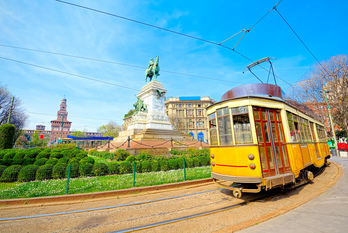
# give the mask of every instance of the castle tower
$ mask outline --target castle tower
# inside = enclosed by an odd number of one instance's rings
[[[57,119],[51,121],[51,141],[57,142],[60,138],[68,138],[67,137],[68,134],[69,136],[71,124],[73,122],[68,121],[67,118],[68,115],[66,102],[67,102],[66,98],[63,98],[61,102],[60,107],[57,113]],[[63,126],[62,128],[62,124],[63,122]]]

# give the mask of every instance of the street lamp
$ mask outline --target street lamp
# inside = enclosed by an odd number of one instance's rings
[[[338,152],[337,140],[336,137],[334,128],[332,119],[331,115],[331,111],[329,105],[329,103],[327,97],[327,93],[330,93],[331,91],[332,90],[325,91],[327,90],[323,90],[325,97],[327,105],[329,116],[331,127],[333,129],[331,129],[333,133],[334,140],[336,153],[337,157],[339,155]]]

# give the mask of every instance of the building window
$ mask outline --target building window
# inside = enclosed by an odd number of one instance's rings
[[[202,116],[202,109],[197,109],[197,116]]]
[[[177,107],[182,108],[182,104],[178,104],[180,105]]]
[[[198,104],[198,107],[201,107],[201,104]]]
[[[188,116],[193,116],[193,111],[194,110],[190,109],[188,111]]]
[[[191,108],[192,106],[192,104],[188,104],[188,107]]]

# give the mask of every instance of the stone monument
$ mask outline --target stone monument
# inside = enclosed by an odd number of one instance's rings
[[[151,59],[149,66],[145,73],[145,83],[147,82],[147,78],[149,78],[150,82],[144,85],[141,90],[136,96],[137,98],[137,102],[133,104],[135,109],[131,119],[127,126],[127,130],[121,131],[118,137],[113,140],[116,142],[123,142],[129,137],[135,140],[167,140],[184,141],[192,140],[192,137],[175,130],[169,121],[167,114],[165,112],[165,95],[167,91],[164,88],[161,82],[157,81],[157,76],[159,76],[159,59],[157,56],[155,62]]]

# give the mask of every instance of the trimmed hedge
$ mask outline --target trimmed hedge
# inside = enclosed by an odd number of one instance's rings
[[[56,164],[53,168],[52,172],[52,176],[54,179],[58,179],[66,177],[65,176],[65,172],[66,166],[63,164]]]
[[[84,163],[80,164],[79,168],[79,172],[80,176],[84,177],[91,176],[93,175],[92,171],[93,169],[93,165],[89,163]]]
[[[141,164],[141,168],[142,172],[151,172],[152,168],[151,163],[151,161],[145,160],[146,161],[142,161]]]
[[[158,161],[156,160],[152,160],[151,163],[151,171],[156,172],[156,171],[160,171],[160,165]]]
[[[71,166],[70,173],[70,178],[75,178],[79,176],[79,165],[77,164],[71,164],[67,165],[65,173],[65,177],[67,177],[68,176],[69,166]]]
[[[17,181],[18,175],[22,167],[23,166],[17,165],[13,165],[11,166],[6,168],[3,172],[1,176],[1,182],[12,182]]]
[[[50,148],[49,150],[48,148],[44,150],[39,153],[36,157],[36,159],[39,159],[44,158],[49,159],[50,155]]]
[[[174,170],[179,168],[178,161],[177,159],[169,159],[168,162],[169,168]]]
[[[112,174],[119,174],[120,171],[120,167],[118,163],[112,163],[108,165],[109,173]]]
[[[1,125],[0,126],[0,149],[9,149],[13,147],[14,143],[15,130],[15,126],[12,124],[3,124]]]
[[[0,177],[1,177],[3,172],[7,167],[3,165],[0,165]]]
[[[95,161],[93,158],[89,157],[84,157],[84,158],[80,160],[80,164],[84,164],[87,163],[93,165],[94,165]]]
[[[102,176],[108,174],[108,168],[106,164],[102,163],[97,163],[93,165],[93,171],[92,169],[93,174],[95,174],[97,176]]]
[[[39,167],[40,166],[33,165],[29,165],[27,166],[22,168],[19,173],[18,177],[18,181],[21,182],[27,182],[35,180],[36,176],[36,173]]]
[[[132,173],[133,171],[133,169],[131,168],[133,168],[131,163],[125,161],[121,161],[120,163],[119,161],[119,168],[120,174]]]
[[[34,165],[40,166],[45,165],[45,163],[49,160],[46,158],[40,158],[42,159],[37,159],[34,163]]]
[[[125,161],[131,163],[132,163],[136,160],[135,156],[131,155],[129,155],[126,159]]]
[[[44,164],[47,165],[52,165],[53,166],[57,164],[58,160],[57,158],[51,158]]]
[[[52,179],[52,174],[53,166],[51,165],[43,165],[39,167],[36,173],[36,180],[45,180]]]

